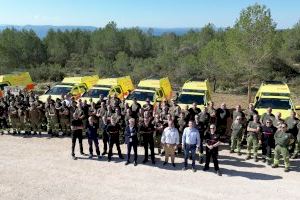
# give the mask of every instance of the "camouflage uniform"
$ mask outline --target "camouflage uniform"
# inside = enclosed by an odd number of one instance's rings
[[[47,117],[48,115],[47,121],[48,119],[47,129],[48,133],[52,135],[57,135],[59,131],[59,126],[58,119],[55,108],[54,107],[50,107],[48,110]]]
[[[237,153],[240,154],[241,149],[241,145],[243,133],[243,125],[241,123],[237,123],[234,121],[231,126],[232,133],[231,134],[231,153],[232,151],[232,154],[237,147]]]
[[[268,114],[270,113],[265,113],[261,116],[261,120],[262,124],[264,124],[265,125],[267,120],[271,119],[269,120],[274,121],[275,117],[272,113]]]
[[[25,130],[25,124],[27,123],[26,120],[25,113],[22,107],[19,107],[18,111],[18,115],[19,119],[17,127],[18,131],[21,132],[23,130]]]
[[[247,156],[248,154],[247,159],[250,159],[251,155],[251,150],[253,147],[253,153],[255,161],[257,161],[257,153],[259,146],[258,141],[260,137],[260,132],[257,133],[257,132],[248,131],[247,138]],[[248,125],[249,129],[250,128],[256,129],[261,127],[259,126],[261,126],[259,122],[250,121]]]
[[[298,155],[300,151],[300,123],[299,121],[297,126],[298,132],[295,143],[296,143],[295,145],[295,149],[292,157],[293,159],[298,157]]]
[[[158,153],[161,153],[162,146],[161,145],[161,141],[162,133],[164,129],[163,123],[162,121],[158,119],[155,119],[152,121],[152,125],[153,123],[155,129],[154,136],[154,145],[157,149],[158,147]]]
[[[281,131],[277,131],[274,136],[275,141],[274,160],[273,168],[274,168],[278,167],[280,155],[282,155],[284,161],[285,167],[285,171],[288,171],[289,169],[289,154],[288,147],[291,142],[292,139],[293,141],[293,137],[292,134],[285,132]]]
[[[288,129],[287,132],[291,133],[294,138],[297,138],[298,131],[297,126],[299,122],[299,119],[295,117],[290,117],[292,116],[288,117],[285,121],[287,125]],[[296,144],[296,140],[294,140],[293,144],[289,147],[291,147],[289,152],[292,154],[293,152],[294,154]]]
[[[68,108],[67,107],[63,105],[60,110],[59,112],[60,118],[60,125],[63,132],[63,134],[70,135],[71,131],[70,126],[70,112]]]
[[[18,109],[11,103],[10,107],[8,108],[9,120],[14,133],[16,133],[17,130],[18,132],[17,126],[18,128],[19,120],[18,113]]]
[[[39,109],[34,106],[31,106],[29,109],[29,115],[30,127],[32,131],[34,131],[35,134],[37,131],[40,135],[41,131],[41,118],[40,114]]]

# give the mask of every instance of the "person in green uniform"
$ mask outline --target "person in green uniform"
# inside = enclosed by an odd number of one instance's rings
[[[232,133],[231,134],[231,144],[230,153],[234,153],[235,149],[237,149],[238,156],[239,155],[241,155],[241,144],[243,133],[243,129],[242,118],[241,116],[237,116],[231,126]]]
[[[19,119],[17,127],[19,133],[21,133],[21,131],[25,131],[25,118],[26,120],[25,115],[25,113],[21,104],[19,104],[18,109],[18,115]],[[26,132],[25,135],[27,134]]]
[[[34,132],[32,133],[37,134],[37,132],[40,136],[41,132],[40,119],[40,114],[38,108],[37,108],[35,103],[31,103],[31,105],[28,110],[29,115],[30,129]]]
[[[179,117],[180,113],[181,113],[181,109],[179,105],[177,103],[175,99],[172,99],[172,103],[169,109],[169,114],[171,114],[174,119]]]
[[[182,137],[184,129],[187,127],[188,122],[186,116],[184,112],[181,112],[176,124],[178,125],[179,135],[180,142],[182,141]],[[178,145],[178,154],[181,154],[182,152],[182,144]]]
[[[59,127],[58,120],[56,113],[55,105],[52,102],[49,106],[48,113],[47,112],[48,118],[47,117],[48,121],[47,128],[48,134],[50,134],[52,136],[58,136]]]
[[[262,115],[260,121],[260,122],[262,125],[266,125],[266,121],[270,119],[271,119],[273,122],[275,117],[272,113],[272,109],[270,106],[268,109],[267,107],[267,112],[263,114]]]
[[[152,123],[153,124],[155,129],[154,136],[154,145],[158,150],[158,154],[161,154],[163,148],[161,144],[161,139],[163,131],[165,127],[162,125],[164,125],[162,120],[160,118],[159,114],[155,114]]]
[[[251,103],[250,103],[247,110],[245,110],[245,113],[244,111],[246,117],[247,123],[251,121],[253,121],[253,117],[254,115],[258,115],[258,113],[256,109],[255,111],[254,105]]]
[[[70,112],[67,106],[66,107],[66,102],[64,101],[63,100],[62,105],[59,111],[60,121],[61,128],[63,132],[63,135],[68,135],[68,137],[71,133],[70,118]]]
[[[299,121],[297,126],[298,132],[295,143],[296,143],[295,146],[294,152],[291,158],[294,159],[296,159],[297,158],[300,151],[300,123]]]
[[[291,110],[290,115],[285,121],[287,125],[288,129],[287,132],[291,133],[294,138],[297,138],[298,130],[297,126],[299,122],[299,120],[296,116],[296,112]],[[295,149],[296,143],[296,139],[290,147],[292,147],[289,150],[290,154],[294,154],[293,153]]]
[[[14,103],[15,102],[10,102],[10,107],[9,105],[8,111],[9,119],[13,133],[14,134],[16,134],[18,131],[17,127],[19,122],[18,123],[19,119],[18,114],[18,110]]]
[[[241,106],[239,105],[238,104],[232,114],[232,120],[235,121],[235,120],[239,115],[242,119],[243,121],[245,119],[245,115],[243,111],[242,110]]]
[[[258,115],[254,115],[253,117],[253,121],[250,121],[247,127],[247,155],[246,160],[252,159],[251,158],[251,150],[253,147],[253,151],[254,161],[257,162],[258,162],[257,152],[258,150],[259,144],[261,144],[261,140],[258,139],[261,138],[260,135],[261,124],[260,124],[258,119]]]
[[[275,117],[273,121],[273,125],[277,128],[279,128],[284,121],[285,120],[281,118],[281,114],[282,113],[279,112],[275,113]]]
[[[282,123],[279,130],[275,133],[274,137],[275,141],[274,160],[274,165],[273,163],[272,168],[277,168],[279,164],[280,155],[282,156],[284,161],[285,167],[284,171],[287,172],[289,171],[289,154],[288,147],[293,141],[294,140],[292,134],[288,133],[287,131],[288,127],[286,123]]]

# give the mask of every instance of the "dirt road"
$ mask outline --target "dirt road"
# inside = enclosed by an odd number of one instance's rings
[[[0,200],[33,199],[53,199],[57,200],[62,199],[132,199],[212,199],[268,199],[273,200],[280,199],[291,200],[300,198],[300,160],[292,161],[292,172],[284,173],[283,168],[273,169],[262,162],[244,161],[245,155],[239,157],[235,155],[229,155],[227,150],[220,151],[220,166],[223,173],[222,178],[216,175],[211,164],[210,172],[202,172],[202,166],[197,165],[198,170],[195,174],[190,170],[181,172],[183,158],[176,158],[177,167],[162,166],[161,156],[156,156],[157,162],[156,166],[139,164],[136,168],[131,164],[127,166],[116,157],[109,163],[106,157],[99,161],[95,159],[90,160],[80,155],[78,160],[72,160],[70,156],[71,138],[55,138],[39,137],[26,138],[8,135],[2,135],[0,139]],[[84,149],[87,154],[87,141],[84,139]],[[143,155],[143,149],[139,148],[139,154]],[[139,156],[139,162],[141,163],[143,156]],[[123,155],[126,147],[122,145]],[[100,141],[101,151],[103,146]]]

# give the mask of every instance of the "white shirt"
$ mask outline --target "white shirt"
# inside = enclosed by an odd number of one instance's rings
[[[168,127],[164,129],[161,140],[161,143],[166,144],[164,143],[169,144],[177,144],[178,146],[179,142],[179,133],[177,129],[178,128],[174,128]]]
[[[65,99],[64,102],[65,102],[67,107],[69,107],[73,104],[72,103],[71,99]]]

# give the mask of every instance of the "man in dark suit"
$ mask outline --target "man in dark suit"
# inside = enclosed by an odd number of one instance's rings
[[[133,147],[134,155],[134,166],[138,165],[137,164],[137,154],[138,136],[137,138],[138,129],[135,124],[135,120],[136,119],[133,118],[129,119],[129,125],[126,127],[125,132],[125,142],[127,145],[127,160],[125,164],[126,165],[128,165],[130,162],[130,156],[131,150]]]

